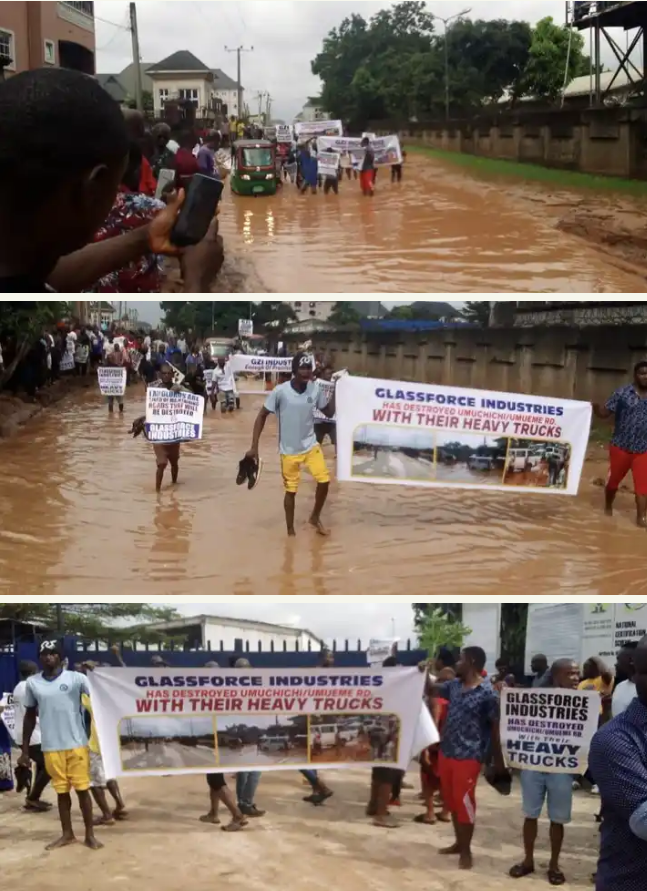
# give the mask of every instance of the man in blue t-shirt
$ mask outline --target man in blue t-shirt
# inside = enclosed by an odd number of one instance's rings
[[[58,807],[63,833],[60,839],[47,846],[48,851],[74,844],[76,840],[72,824],[70,791],[74,789],[77,794],[85,826],[85,845],[92,850],[103,848],[94,835],[92,799],[89,792],[91,785],[89,744],[83,716],[82,695],[90,693],[87,679],[83,674],[63,669],[63,653],[57,641],[44,641],[40,648],[40,660],[43,672],[28,678],[24,699],[25,712],[22,740],[22,754],[18,762],[20,766],[31,767],[29,748],[38,717],[41,731],[41,745],[47,772],[51,778],[53,787],[58,796]]]
[[[309,522],[321,536],[329,535],[321,520],[321,515],[328,496],[330,481],[330,474],[315,432],[315,411],[320,411],[326,418],[333,418],[336,412],[335,393],[329,398],[313,379],[314,367],[312,357],[303,352],[294,357],[291,381],[277,387],[268,397],[258,416],[254,427],[252,446],[246,458],[258,464],[260,439],[270,414],[276,415],[279,426],[279,443],[285,491],[284,504],[289,537],[295,536],[295,509],[302,469],[306,468],[317,483],[315,506]]]

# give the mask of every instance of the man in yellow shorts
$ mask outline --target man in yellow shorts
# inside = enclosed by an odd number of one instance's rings
[[[258,463],[260,439],[270,414],[276,415],[279,426],[279,443],[285,491],[284,504],[289,537],[295,536],[295,514],[296,498],[303,469],[307,470],[317,483],[315,506],[309,522],[320,535],[329,535],[321,520],[321,515],[328,496],[330,481],[330,476],[321,447],[317,442],[315,430],[315,414],[317,410],[330,419],[335,416],[335,394],[330,398],[313,379],[313,361],[311,356],[301,353],[293,359],[292,380],[277,387],[268,397],[255,423],[251,450],[247,453],[247,458]]]
[[[82,696],[90,693],[87,679],[83,674],[63,669],[63,653],[57,641],[44,641],[40,648],[40,660],[43,672],[28,678],[24,699],[25,713],[23,728],[22,753],[18,763],[22,766],[30,767],[29,747],[38,717],[40,724],[42,749],[46,769],[58,798],[58,807],[63,833],[61,838],[48,846],[47,851],[76,843],[72,824],[70,792],[73,788],[77,794],[85,826],[85,845],[92,850],[103,848],[94,835],[90,769],[90,755],[87,735],[83,719]]]

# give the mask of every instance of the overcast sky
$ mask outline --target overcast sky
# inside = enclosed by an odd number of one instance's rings
[[[412,603],[400,599],[390,603],[375,602],[371,603],[355,602],[350,598],[344,603],[343,610],[328,603],[302,603],[296,602],[284,603],[248,601],[244,598],[238,598],[236,602],[209,605],[204,603],[178,605],[177,601],[166,605],[177,609],[184,616],[195,616],[205,614],[260,621],[306,628],[329,643],[333,640],[360,640],[367,645],[371,638],[399,637],[404,640],[415,638]]]
[[[293,2],[278,0],[249,0],[245,2],[204,2],[147,0],[137,4],[142,61],[154,63],[179,50],[188,49],[211,68],[219,68],[236,79],[236,55],[225,52],[224,47],[254,47],[254,53],[244,53],[242,81],[246,91],[246,100],[252,110],[258,107],[253,97],[259,92],[269,92],[273,98],[273,116],[291,121],[304,105],[308,97],[319,95],[320,81],[311,74],[310,64],[320,50],[325,36],[347,16],[357,12],[367,18],[381,9],[395,4],[370,0],[300,0]],[[128,3],[120,0],[101,0],[95,3],[96,16],[106,21],[97,21],[97,43],[98,71],[102,73],[118,73],[132,61],[131,37],[126,27],[128,20]],[[526,0],[522,3],[473,0],[469,2],[431,2],[429,10],[445,18],[472,7],[471,18],[521,18],[532,22],[549,15],[563,23],[565,4],[559,0]]]

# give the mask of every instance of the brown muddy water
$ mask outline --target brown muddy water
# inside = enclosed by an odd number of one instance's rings
[[[246,285],[232,284],[231,290],[295,293],[443,293],[518,293],[643,293],[645,286],[644,276],[620,269],[590,243],[559,230],[552,210],[522,199],[519,186],[502,181],[487,182],[435,160],[410,155],[401,184],[391,184],[389,171],[379,170],[375,198],[363,198],[357,181],[344,179],[339,194],[299,195],[295,186],[287,185],[273,198],[240,198],[228,194],[221,211],[221,232],[235,267],[243,272]],[[560,191],[560,200],[566,202],[565,211],[581,202],[581,195]],[[529,196],[547,195],[545,186],[527,184]]]
[[[591,597],[644,596],[646,592],[645,533],[634,528],[632,499],[628,492],[621,497],[617,517],[609,521],[600,514],[601,491],[592,481],[604,474],[604,454],[587,464],[579,498],[567,499],[524,495],[390,487],[333,482],[325,518],[333,533],[330,539],[319,539],[306,524],[315,486],[305,480],[298,501],[298,538],[288,541],[284,528],[282,487],[274,426],[269,424],[262,445],[266,473],[253,493],[235,485],[237,464],[248,447],[260,397],[243,396],[243,410],[230,418],[208,413],[203,442],[184,447],[179,487],[166,486],[159,498],[154,491],[155,464],[150,444],[128,436],[133,419],[143,413],[143,388],[129,391],[125,417],[109,417],[99,396],[90,391],[72,396],[37,418],[15,438],[0,444],[3,478],[0,493],[0,593],[20,596],[105,595],[144,597],[151,595],[351,595],[454,596],[585,595]],[[326,447],[329,464],[334,465],[334,452]]]

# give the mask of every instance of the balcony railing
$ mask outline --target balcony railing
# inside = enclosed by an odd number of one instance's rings
[[[58,2],[57,7],[59,17],[83,29],[94,33],[95,29],[94,10],[94,2]]]

